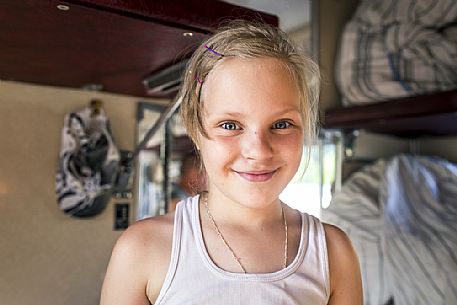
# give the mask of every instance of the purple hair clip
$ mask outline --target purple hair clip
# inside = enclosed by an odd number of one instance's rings
[[[216,55],[221,56],[219,57],[224,57],[224,55],[220,53],[209,47],[205,44],[204,47],[211,52]]]
[[[200,79],[197,75],[195,78],[195,79],[201,86],[203,83],[202,79],[201,81]]]

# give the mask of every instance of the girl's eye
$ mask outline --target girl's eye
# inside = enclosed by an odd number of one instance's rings
[[[235,130],[239,129],[237,125],[235,123],[231,122],[225,122],[220,125],[223,129],[230,130]]]
[[[290,122],[286,121],[280,121],[275,123],[274,123],[273,127],[275,128],[273,129],[286,129],[290,127],[291,127],[292,124]]]

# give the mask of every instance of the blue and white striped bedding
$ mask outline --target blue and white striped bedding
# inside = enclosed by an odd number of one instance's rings
[[[336,225],[343,229],[350,237],[359,256],[361,266],[364,289],[365,305],[384,305],[390,297],[394,297],[394,304],[409,305],[419,305],[440,304],[453,305],[457,303],[457,165],[437,158],[401,155],[387,161],[380,161],[351,176],[343,187],[341,192],[335,194],[328,209],[322,211],[322,220]]]
[[[438,91],[451,90],[457,88],[457,1],[453,0],[361,0],[360,4],[351,20],[345,27],[340,42],[340,47],[335,70],[336,82],[343,97],[343,104],[348,105],[363,104]]]

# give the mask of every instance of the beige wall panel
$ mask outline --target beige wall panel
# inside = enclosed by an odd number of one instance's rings
[[[432,137],[423,139],[419,141],[419,146],[418,148],[421,154],[429,155],[438,156],[447,160],[457,163],[457,136],[452,136],[454,137],[448,136],[450,137],[438,137],[434,138]]]
[[[378,134],[367,133],[362,131],[360,135],[358,136],[354,142],[353,152],[355,158],[368,159],[389,158],[398,154],[405,153],[409,151],[409,144],[407,140],[391,136]]]
[[[320,105],[321,111],[341,106],[340,96],[337,90],[334,79],[334,72],[335,58],[339,43],[340,35],[346,22],[350,19],[358,3],[358,0],[321,0],[319,3],[319,46],[318,51],[319,65],[321,69],[322,79]]]
[[[289,36],[294,43],[302,48],[306,52],[308,56],[311,56],[311,29],[309,25],[304,26],[296,29],[288,33]]]
[[[457,162],[457,137],[427,137],[415,139],[408,139],[379,134],[375,134],[362,131],[361,132],[354,142],[353,150],[354,158],[363,159],[370,159],[387,158],[387,159],[399,154],[413,154],[437,157],[453,162]]]
[[[121,231],[113,231],[113,202],[110,203],[104,212],[92,219],[81,220],[64,215],[58,208],[54,192],[54,180],[60,144],[64,115],[87,105],[91,98],[98,97],[104,102],[104,107],[110,119],[114,138],[119,148],[132,150],[134,146],[136,120],[137,98],[81,91],[29,85],[11,82],[0,82],[0,304],[17,305],[27,304],[42,305],[56,304],[69,305],[98,305],[101,285],[112,248]],[[135,212],[131,204],[131,215]]]

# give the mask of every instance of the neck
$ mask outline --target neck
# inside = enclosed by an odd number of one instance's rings
[[[229,198],[215,188],[210,187],[208,193],[203,195],[208,197],[208,205],[212,214],[218,221],[220,223],[249,227],[262,227],[267,225],[282,224],[283,221],[282,214],[281,202],[278,197],[260,202],[249,201],[249,196],[246,200],[242,202]]]

